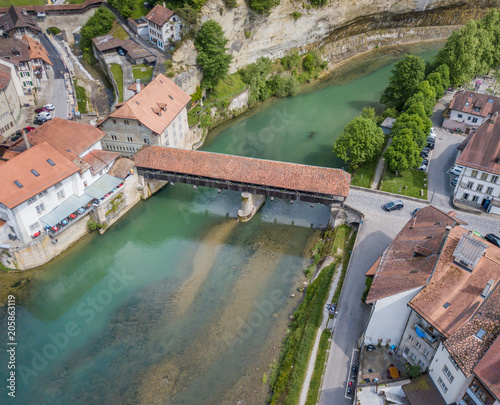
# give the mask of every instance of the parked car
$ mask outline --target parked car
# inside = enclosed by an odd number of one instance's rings
[[[422,150],[419,155],[420,157],[427,158],[429,154],[429,152],[424,150]]]
[[[14,135],[13,134],[10,140],[13,142],[17,141],[22,135],[21,131],[18,130]]]
[[[37,114],[35,118],[42,121],[46,121],[52,119],[52,117],[50,113],[45,111],[38,114]]]
[[[429,164],[429,160],[427,159],[423,159],[422,162],[422,164],[428,165]]]
[[[52,104],[47,104],[42,107],[49,111],[55,110],[55,106]]]
[[[449,170],[449,173],[453,175],[458,176],[460,175],[463,169],[463,166],[455,165]]]
[[[430,149],[428,150],[433,150],[435,146],[435,144],[433,143],[428,142],[426,147]]]
[[[124,53],[123,49],[119,48],[118,50],[118,54],[121,56],[125,56],[125,51]]]
[[[22,131],[29,132],[33,130],[36,129],[36,128],[32,126],[28,126],[22,129],[24,130]]]
[[[500,247],[500,237],[499,237],[494,234],[490,233],[486,235],[485,238],[487,240],[493,244],[499,247]]]
[[[351,371],[351,377],[352,379],[356,379],[357,375],[357,366],[355,365],[353,365]]]
[[[45,112],[49,110],[44,107],[41,107],[34,110],[34,112],[38,114],[39,113]]]
[[[352,393],[353,383],[352,381],[349,381],[347,387],[347,394],[351,394]]]
[[[458,176],[454,178],[451,183],[452,186],[456,186],[457,185],[458,177]]]
[[[35,119],[34,122],[35,125],[42,125],[45,121],[37,119]]]
[[[46,13],[44,12],[37,12],[37,17],[40,18],[44,18],[46,17]]]
[[[435,138],[436,136],[436,131],[434,127],[431,127],[429,137]]]
[[[382,208],[386,211],[400,210],[401,209],[404,207],[404,203],[400,200],[395,200],[385,204]]]
[[[427,166],[426,164],[422,164],[416,169],[422,171],[427,171]]]

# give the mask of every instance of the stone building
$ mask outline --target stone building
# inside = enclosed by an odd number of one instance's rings
[[[11,69],[5,65],[0,65],[0,139],[2,137],[6,138],[13,134],[16,130],[21,117],[21,103],[16,85],[13,79]]]
[[[174,42],[181,40],[182,22],[179,16],[172,11],[159,4],[158,4],[146,15],[146,19],[148,22],[148,30],[150,42],[163,51]]]
[[[41,30],[37,23],[26,12],[22,12],[21,9],[11,6],[6,13],[0,16],[0,36],[7,36],[11,38],[20,38],[27,35],[36,39],[40,33],[41,35]]]
[[[118,152],[123,156],[131,157],[145,145],[165,146],[191,149],[191,143],[186,107],[190,100],[190,96],[185,93],[171,80],[160,74],[150,83],[124,103],[118,104],[116,109],[97,125],[107,134],[102,141],[103,149]]]

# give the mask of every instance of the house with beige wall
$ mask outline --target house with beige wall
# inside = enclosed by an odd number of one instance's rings
[[[135,155],[144,145],[150,145],[191,149],[192,145],[187,117],[187,106],[191,97],[185,93],[171,80],[160,73],[154,80],[138,91],[135,95],[125,102],[117,105],[115,110],[99,123],[98,127],[106,134],[102,140],[103,149],[119,153],[123,156],[129,157]]]
[[[21,118],[21,102],[17,91],[15,82],[16,76],[12,77],[12,71],[8,66],[0,65],[0,138],[6,138],[15,133]]]

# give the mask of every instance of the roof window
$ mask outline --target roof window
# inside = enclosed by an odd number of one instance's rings
[[[31,172],[34,176],[38,177],[40,176],[38,172],[34,169],[32,169]]]
[[[51,166],[55,166],[56,165],[51,159],[47,159],[47,161]]]
[[[465,107],[468,107],[469,106],[469,102],[466,102],[465,105]]]
[[[17,180],[15,180],[14,183],[18,188],[23,188],[23,185]]]
[[[488,296],[489,292],[493,286],[495,282],[493,279],[490,279],[483,290],[482,294],[481,292],[481,297],[484,298],[485,298]]]
[[[493,98],[489,98],[488,101],[488,103],[493,103]]]
[[[447,302],[442,306],[446,309],[451,305],[449,304],[451,303]]]
[[[463,234],[453,254],[455,262],[463,266],[467,269],[471,271],[475,268],[480,259],[483,255],[488,246],[484,243],[475,238],[471,235],[467,234]]]
[[[479,329],[479,330],[475,335],[475,337],[481,340],[485,336],[486,332],[484,329]]]
[[[172,100],[174,100],[174,98],[170,95],[167,96]]]

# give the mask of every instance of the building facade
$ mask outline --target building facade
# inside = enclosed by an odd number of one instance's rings
[[[182,148],[191,148],[186,106],[190,100],[189,96],[185,93],[171,80],[160,74],[155,79],[127,101],[117,106],[116,110],[110,114],[98,125],[106,134],[102,141],[103,149],[110,151],[117,152],[126,157],[134,156],[143,146],[148,145]]]
[[[21,102],[17,93],[15,84],[11,76],[11,70],[7,67],[3,65],[0,65],[0,137],[6,138],[15,133],[21,118]]]
[[[467,91],[460,91],[455,94],[450,104],[449,111],[451,121],[462,123],[467,127],[476,128],[483,124],[486,120],[490,118],[494,112],[500,110],[500,98],[484,94]]]
[[[500,144],[498,140],[500,136],[500,122],[498,119],[498,111],[487,120],[468,137],[460,146],[463,151],[456,160],[456,164],[464,167],[458,178],[453,197],[455,204],[464,204],[493,213],[500,214],[500,183],[499,179],[500,175]]]
[[[148,33],[150,42],[163,51],[174,42],[180,41],[182,32],[182,22],[179,16],[172,11],[158,4],[157,4],[145,17],[148,22]]]

